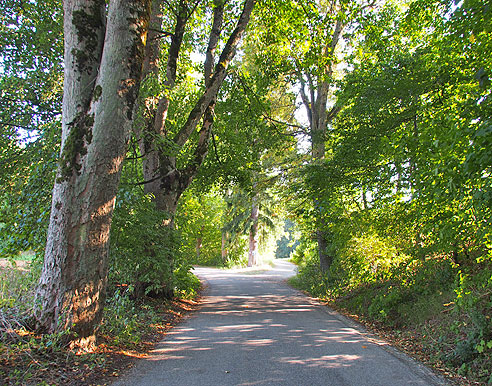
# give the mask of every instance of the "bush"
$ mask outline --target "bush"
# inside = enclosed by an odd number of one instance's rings
[[[396,319],[398,305],[400,305],[405,299],[400,288],[390,286],[386,293],[382,293],[375,296],[372,300],[368,308],[368,315],[376,320],[381,321],[391,318],[392,319]]]
[[[369,284],[379,282],[386,282],[392,278],[396,267],[410,258],[399,252],[394,246],[391,240],[379,238],[376,234],[365,234],[358,237],[353,237],[337,255],[331,268],[330,276],[335,285],[341,289],[348,290],[356,288],[363,284]]]
[[[174,273],[175,291],[175,295],[183,299],[191,299],[196,296],[201,285],[200,280],[193,274],[189,270],[189,266],[183,265],[176,269]]]
[[[31,307],[33,303],[34,292],[33,289],[36,283],[37,276],[29,271],[22,270],[15,268],[10,268],[0,268],[0,308],[9,308],[18,307],[25,310]]]
[[[307,291],[314,296],[322,298],[326,298],[328,295],[328,291],[327,278],[323,276],[320,270],[319,260],[316,243],[308,239],[302,239],[294,252],[291,260],[299,266],[299,271],[298,275],[290,280],[291,284],[300,289]]]
[[[112,284],[126,284],[134,287],[138,296],[150,293],[170,293],[174,290],[173,272],[176,266],[179,266],[179,237],[176,231],[170,226],[164,226],[163,222],[167,219],[166,215],[156,209],[149,195],[130,200],[120,200],[115,210],[112,228],[111,238],[109,279]]]
[[[465,365],[462,369],[466,369],[469,363],[474,362],[483,363],[490,363],[492,357],[492,267],[489,262],[482,263],[479,271],[466,273],[459,271],[456,284],[456,308],[457,320],[460,320],[453,327],[456,336],[455,341],[456,346],[454,350],[446,355],[444,359],[456,366]],[[492,374],[490,376],[492,380]]]
[[[212,190],[206,193],[190,188],[181,196],[177,210],[175,220],[180,232],[182,239],[182,244],[181,249],[183,254],[187,256],[187,260],[195,264],[209,266],[220,266],[224,264],[221,257],[222,217],[225,203],[220,194]]]
[[[403,253],[394,246],[394,242],[388,238],[381,238],[377,234],[368,232],[351,238],[345,241],[334,258],[330,271],[327,275],[321,275],[316,245],[313,241],[303,241],[294,254],[293,261],[300,263],[299,274],[295,281],[297,286],[308,291],[315,296],[334,300],[339,299],[348,307],[372,319],[392,325],[398,325],[419,319],[419,317],[409,318],[410,305],[417,303],[425,307],[433,307],[439,298],[452,291],[456,271],[450,259],[442,254],[423,259],[416,258]]]

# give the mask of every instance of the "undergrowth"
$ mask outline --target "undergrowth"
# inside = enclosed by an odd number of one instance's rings
[[[114,357],[125,357],[122,353],[130,351],[136,356],[150,348],[149,337],[165,332],[182,314],[181,308],[186,307],[186,303],[175,300],[155,299],[134,296],[133,286],[123,285],[110,285],[110,292],[104,310],[104,317],[98,332],[98,345],[95,351],[90,353],[75,353],[68,348],[66,336],[70,331],[64,331],[53,334],[38,334],[33,330],[32,313],[35,286],[39,275],[39,267],[35,266],[25,270],[10,267],[0,268],[0,377],[3,381],[2,385],[56,385],[91,384],[97,377],[114,374]],[[187,271],[177,273],[175,294],[181,299],[191,299],[197,296],[199,285],[198,279]]]
[[[306,242],[295,252],[294,261],[300,265],[299,275],[291,280],[292,285],[326,301],[334,307],[355,317],[379,330],[383,330],[423,360],[446,373],[455,374],[457,378],[464,377],[479,384],[492,386],[492,262],[484,260],[470,264],[456,264],[450,256],[442,254],[420,258],[399,255],[392,259],[380,251],[385,247],[361,245],[360,239],[358,249],[365,249],[366,256],[353,248],[337,256],[328,275],[321,274],[314,244]]]

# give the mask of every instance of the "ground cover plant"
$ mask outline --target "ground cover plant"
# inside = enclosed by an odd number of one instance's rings
[[[98,333],[98,345],[90,352],[77,352],[71,349],[67,338],[71,331],[54,334],[40,334],[33,330],[29,312],[33,301],[33,286],[39,274],[39,269],[33,269],[24,263],[20,263],[17,267],[12,267],[9,262],[1,260],[0,276],[2,285],[0,289],[0,377],[5,385],[96,385],[107,384],[113,379],[129,370],[136,359],[144,357],[156,342],[160,341],[169,329],[197,307],[198,288],[194,287],[185,297],[169,300],[144,297],[138,299],[132,296],[133,290],[127,286],[118,286],[108,300],[104,313],[104,317]]]

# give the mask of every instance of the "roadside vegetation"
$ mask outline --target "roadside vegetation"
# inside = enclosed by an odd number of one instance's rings
[[[3,385],[21,385],[25,386],[44,385],[98,385],[107,384],[129,369],[137,358],[142,358],[160,340],[171,327],[196,308],[199,288],[197,279],[193,279],[187,291],[180,292],[181,297],[170,300],[147,297],[136,298],[132,286],[113,286],[113,291],[106,304],[103,321],[98,330],[98,344],[89,352],[78,352],[70,349],[70,342],[66,339],[70,331],[52,334],[40,334],[33,330],[32,311],[35,285],[39,276],[39,264],[35,262],[18,261],[16,266],[5,260],[1,260],[0,278],[0,377]]]
[[[491,319],[492,309],[490,283],[492,268],[490,263],[463,265],[457,265],[446,255],[417,259],[406,256],[398,260],[394,258],[388,265],[388,250],[381,250],[381,245],[376,249],[366,239],[366,244],[357,245],[365,248],[365,256],[370,256],[371,266],[366,265],[363,260],[354,260],[358,253],[338,257],[329,276],[319,274],[314,245],[309,249],[305,243],[294,254],[293,261],[299,264],[300,274],[289,281],[292,285],[327,303],[344,314],[357,320],[401,349],[437,370],[442,374],[462,385],[491,385],[492,341]]]
[[[465,1],[459,5],[421,1],[410,4],[409,8],[384,12],[372,16],[358,51],[352,53],[351,69],[340,82],[337,101],[342,107],[326,137],[328,153],[324,160],[304,169],[291,192],[297,199],[292,207],[303,236],[293,258],[300,267],[300,275],[293,281],[296,286],[393,336],[395,341],[443,371],[462,377],[464,383],[492,385],[492,205],[491,164],[491,57],[487,52],[492,46],[492,34],[488,20],[492,10],[481,1]],[[331,265],[327,268],[320,263],[319,234],[325,242],[324,252]],[[303,200],[310,200],[312,207],[296,206]]]

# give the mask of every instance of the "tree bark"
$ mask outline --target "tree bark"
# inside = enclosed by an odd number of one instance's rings
[[[89,350],[95,341],[95,331],[101,320],[104,303],[107,278],[107,261],[111,221],[122,164],[126,151],[129,131],[131,127],[133,110],[139,87],[150,11],[150,0],[114,0],[110,2],[106,18],[106,0],[65,0],[64,5],[65,53],[65,76],[63,105],[62,146],[58,171],[53,193],[52,208],[43,268],[36,292],[36,305],[35,314],[39,329],[49,333],[69,330],[69,337],[75,346]]]
[[[227,263],[227,258],[228,254],[227,247],[227,233],[226,231],[222,231],[221,238],[221,253],[222,261],[224,265]]]

